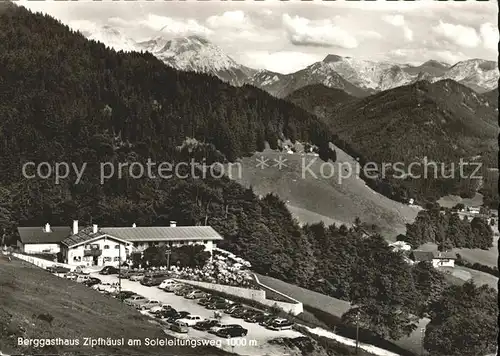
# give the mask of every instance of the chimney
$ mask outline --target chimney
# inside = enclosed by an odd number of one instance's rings
[[[98,231],[98,225],[97,224],[93,224],[93,232],[95,235]]]
[[[73,234],[77,234],[79,229],[78,228],[78,220],[73,220]]]
[[[49,233],[51,231],[50,226],[49,222],[48,224],[47,222],[44,229],[45,232]]]
[[[176,227],[176,221],[170,221],[170,227]]]
[[[136,228],[136,223],[133,223],[132,226],[132,228]]]

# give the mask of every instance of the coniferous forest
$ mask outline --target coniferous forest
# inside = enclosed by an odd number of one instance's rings
[[[380,235],[366,237],[358,227],[313,225],[299,226],[282,200],[272,194],[259,198],[251,191],[226,178],[135,178],[126,173],[121,178],[116,175],[101,185],[99,174],[99,162],[125,163],[152,161],[184,162],[190,153],[178,148],[190,137],[204,143],[204,159],[230,161],[263,149],[265,141],[275,148],[279,139],[286,138],[308,142],[324,148],[335,136],[320,119],[304,110],[250,86],[235,88],[211,76],[173,70],[148,53],[118,53],[85,38],[54,19],[7,3],[0,3],[0,9],[0,178],[0,225],[7,239],[14,243],[16,226],[68,225],[75,218],[83,225],[93,222],[103,226],[149,226],[168,225],[169,220],[176,220],[179,225],[212,225],[224,238],[221,246],[250,261],[255,271],[355,303],[362,311],[362,326],[382,337],[400,338],[416,328],[416,317],[432,311],[428,308],[438,297],[429,294],[429,289],[441,291],[443,283],[429,266],[412,267],[405,262],[402,255],[393,252]],[[75,173],[55,185],[54,179],[28,179],[22,176],[23,163],[28,162],[88,164],[80,183],[75,184]],[[433,280],[432,286],[421,286],[418,281]],[[346,323],[352,321],[353,312],[345,316]]]

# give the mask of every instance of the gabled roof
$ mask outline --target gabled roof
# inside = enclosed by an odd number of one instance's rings
[[[79,243],[88,241],[97,237],[104,235],[103,233],[98,230],[96,234],[93,233],[93,228],[91,227],[81,229],[77,234],[71,234],[61,241],[62,244],[67,246],[70,247]]]
[[[104,227],[100,229],[103,233],[125,240],[133,242],[162,241],[185,241],[208,240],[221,240],[223,239],[211,226],[179,226],[175,227]]]
[[[71,234],[71,228],[68,226],[50,226],[50,232],[45,232],[44,227],[18,227],[18,231],[20,239],[23,244],[42,244],[59,243]]]
[[[63,240],[61,243],[69,247],[74,247],[82,244],[91,242],[98,239],[105,238],[113,239],[126,244],[131,244],[131,242],[122,239],[118,237],[108,235],[100,230],[97,231],[97,233],[93,233],[93,228],[89,227],[81,230],[76,234],[70,236]]]
[[[434,255],[432,251],[412,251],[411,256],[412,259],[416,262],[429,261],[430,263],[434,257]]]

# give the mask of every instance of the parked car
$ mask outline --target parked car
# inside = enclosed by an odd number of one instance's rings
[[[217,301],[225,301],[225,299],[221,297],[217,296],[210,296],[207,298],[203,298],[198,301],[198,304],[204,306],[206,306]]]
[[[116,290],[116,288],[115,284],[108,282],[102,282],[99,284],[97,284],[92,287],[94,289],[100,292],[105,292],[110,293]]]
[[[202,331],[208,331],[210,328],[215,327],[219,327],[223,325],[217,320],[215,319],[210,319],[208,320],[203,321],[196,323],[193,327],[194,329]]]
[[[170,327],[171,330],[180,333],[188,333],[189,329],[187,324],[182,322],[176,321],[172,323]]]
[[[154,300],[149,300],[148,301],[137,306],[138,309],[143,310],[147,310],[151,309],[151,308],[156,306],[160,306],[161,304],[158,300]]]
[[[77,275],[77,277],[75,281],[78,283],[83,283],[91,279],[91,278],[93,278],[88,275],[81,274]]]
[[[158,286],[162,283],[166,276],[163,274],[161,275],[145,275],[145,277],[139,282],[143,285],[148,286]]]
[[[171,305],[165,304],[160,304],[162,305],[153,306],[153,307],[149,309],[149,311],[151,314],[155,314],[160,312],[164,310],[172,309]]]
[[[140,281],[145,277],[144,273],[134,273],[136,274],[132,274],[129,278],[130,281]]]
[[[178,289],[183,288],[185,285],[181,283],[179,283],[175,282],[177,283],[167,285],[163,290],[166,292],[174,292]]]
[[[186,323],[189,326],[193,326],[197,323],[205,320],[204,318],[198,315],[187,315],[187,316],[178,320],[178,321]]]
[[[239,325],[232,325],[231,327],[223,328],[218,330],[216,333],[217,336],[229,338],[236,337],[242,337],[247,335],[248,334],[248,330]]]
[[[244,319],[246,322],[253,323],[259,323],[269,318],[270,316],[270,314],[261,312],[257,312],[253,314],[248,316]]]
[[[83,275],[89,275],[91,272],[91,270],[86,268],[85,266],[77,266],[75,269],[75,273],[77,273]]]
[[[227,309],[229,305],[226,300],[218,300],[214,302],[207,305],[206,308],[210,310],[220,310]]]
[[[47,271],[58,274],[67,273],[71,271],[71,269],[69,268],[64,267],[60,266],[49,266],[48,268],[47,266]]]
[[[76,281],[78,277],[78,274],[77,274],[73,272],[69,272],[64,275],[65,278],[73,281]]]
[[[271,324],[277,319],[279,319],[275,316],[269,316],[269,317],[264,319],[263,321],[259,322],[259,325],[266,327]]]
[[[236,303],[235,304],[231,304],[229,307],[224,310],[224,313],[229,314],[231,314],[237,310],[242,308],[244,307],[240,304]]]
[[[164,290],[166,287],[177,284],[177,282],[175,280],[171,279],[164,279],[157,288]]]
[[[136,304],[138,302],[146,302],[147,300],[148,299],[143,296],[139,295],[135,295],[131,297],[124,300],[125,304],[132,306]]]
[[[176,289],[174,292],[174,294],[179,296],[183,296],[190,293],[190,292],[194,290],[192,287],[188,286],[184,286],[184,287]]]
[[[187,299],[195,299],[204,298],[208,296],[208,294],[207,293],[200,290],[194,290],[183,296]]]
[[[117,268],[113,266],[105,266],[100,272],[99,270],[99,274],[104,275],[118,274],[118,272],[119,272]]]
[[[124,301],[124,300],[132,297],[133,296],[139,295],[134,292],[130,291],[120,291],[122,292],[118,292],[114,297],[117,299]]]
[[[172,323],[178,320],[179,319],[185,318],[186,316],[190,315],[190,313],[186,311],[182,311],[178,312],[173,316],[167,319],[168,322],[171,323]]]
[[[225,328],[229,328],[235,326],[239,326],[236,324],[228,324],[224,325],[217,325],[212,327],[207,331],[212,334],[216,334],[221,330]]]
[[[230,315],[235,318],[242,319],[243,319],[253,314],[254,312],[254,310],[245,308],[242,308],[238,309]]]
[[[89,279],[83,282],[84,285],[88,287],[92,287],[93,286],[101,283],[101,280],[97,278],[93,277],[90,277]]]
[[[177,315],[181,315],[174,309],[173,308],[169,309],[163,310],[154,314],[156,318],[161,319],[169,319],[179,316]],[[176,320],[175,318],[174,320]]]
[[[292,329],[294,323],[286,319],[280,318],[278,318],[268,325],[267,326],[268,329],[273,330],[279,331],[282,330]]]

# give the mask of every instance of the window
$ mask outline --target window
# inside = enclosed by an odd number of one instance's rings
[[[206,240],[201,241],[204,243],[202,244],[207,244],[208,241]]]
[[[114,261],[119,261],[119,257],[114,257]]]
[[[90,245],[86,244],[84,248],[85,249],[87,250],[90,249]]]
[[[104,249],[109,249],[109,245],[104,245]]]
[[[120,247],[120,246],[118,243],[116,246],[115,244],[115,249],[119,249]]]
[[[111,261],[111,257],[104,257],[103,260],[105,262],[110,262]]]

